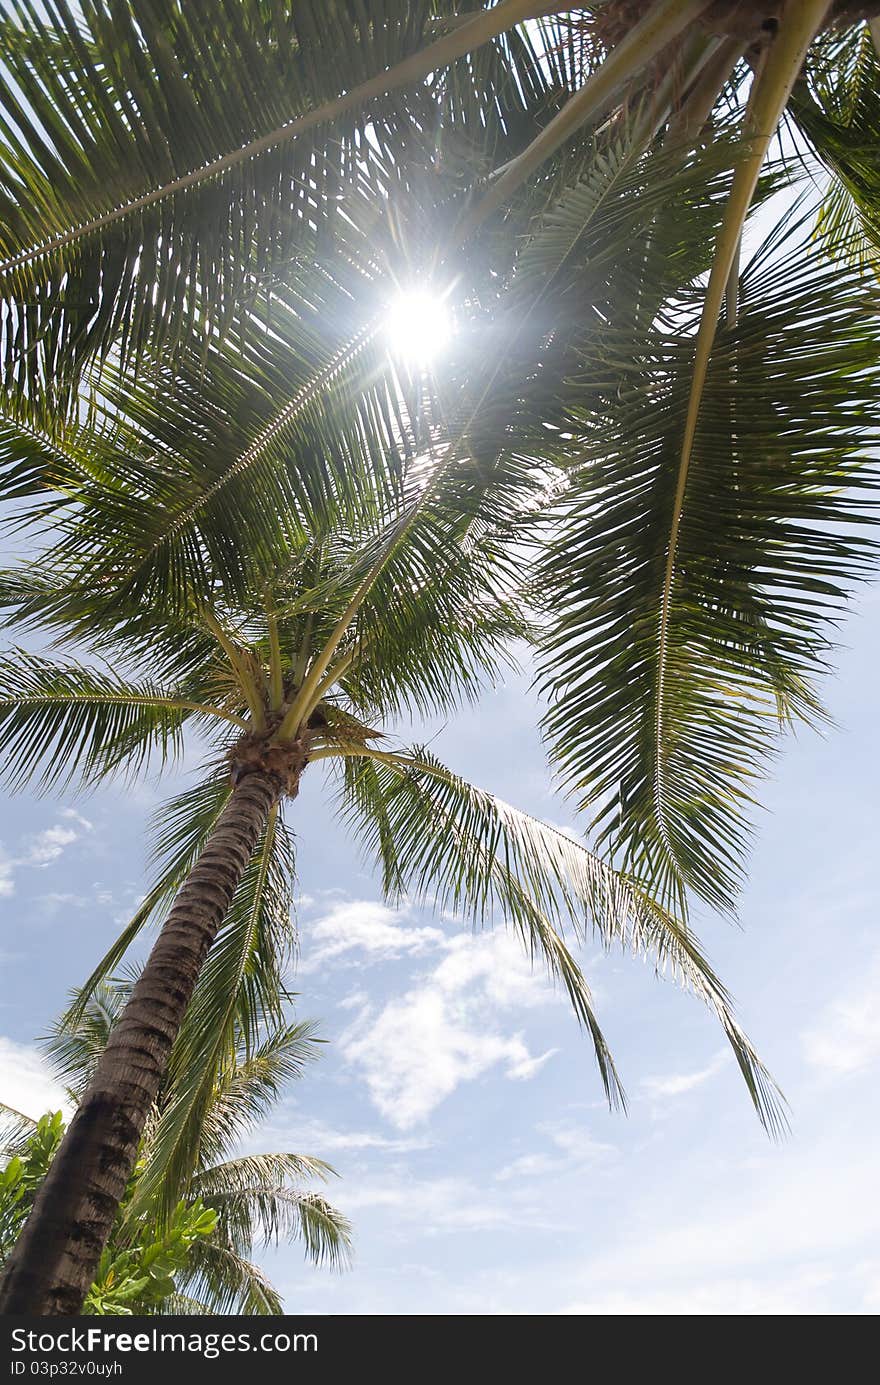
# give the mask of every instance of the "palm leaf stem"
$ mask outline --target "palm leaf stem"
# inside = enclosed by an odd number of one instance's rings
[[[658,679],[655,735],[658,752],[658,765],[662,765],[664,686],[671,598],[679,532],[698,417],[723,300],[736,257],[743,228],[766,153],[803,62],[807,50],[829,9],[828,0],[804,0],[795,7],[787,8],[765,60],[753,84],[746,113],[747,155],[737,166],[716,245],[696,342],[692,378],[671,519],[668,553],[665,568],[658,636]],[[662,830],[662,784],[657,783],[658,817]]]
[[[242,693],[253,717],[257,729],[261,729],[265,721],[262,691],[253,675],[248,669],[234,641],[224,629],[212,611],[203,605],[200,609],[201,619],[222,649],[231,666]]]
[[[272,711],[279,711],[282,705],[284,693],[283,682],[283,667],[277,617],[271,606],[268,600],[266,613],[269,640],[270,696],[270,703]]]
[[[6,274],[75,243],[119,221],[250,161],[320,125],[331,122],[355,107],[416,82],[479,47],[519,23],[542,14],[547,7],[532,0],[503,0],[490,10],[478,12],[470,21],[348,92],[214,160],[99,216],[86,221],[0,262],[0,274]]]
[[[745,49],[745,44],[740,38],[732,37],[725,40],[716,48],[700,73],[687,92],[678,110],[670,122],[664,142],[673,148],[677,143],[689,144],[698,137],[715,104],[719,93],[731,76]]]
[[[454,245],[459,246],[557,149],[610,101],[619,88],[639,74],[665,48],[696,20],[707,7],[707,0],[657,0],[576,93],[524,151],[508,164],[475,206],[464,214],[454,234]]]

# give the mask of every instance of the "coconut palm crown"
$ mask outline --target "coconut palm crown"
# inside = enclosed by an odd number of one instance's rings
[[[180,342],[192,329],[221,328],[304,251],[315,224],[330,239],[343,230],[350,203],[366,197],[378,217],[388,193],[416,167],[452,171],[457,213],[438,241],[438,254],[449,262],[497,212],[509,210],[524,186],[541,194],[570,182],[604,145],[620,115],[638,111],[640,150],[662,143],[688,150],[712,138],[719,113],[733,106],[745,151],[714,246],[690,407],[696,415],[719,309],[760,171],[780,119],[790,114],[835,175],[846,203],[854,192],[833,137],[806,109],[828,84],[848,81],[852,40],[880,10],[873,0],[609,0],[573,5],[544,0],[485,0],[462,9],[457,0],[384,0],[380,7],[309,0],[288,7],[261,0],[219,0],[206,10],[168,0],[160,4],[14,0],[0,27],[6,91],[0,128],[0,263],[5,392],[17,402],[67,398],[84,363],[118,348],[133,362]],[[790,100],[799,82],[810,100]]]
[[[495,371],[491,405],[506,419],[498,436],[467,393],[404,378],[393,391],[386,361],[381,373],[359,357],[359,389],[332,373],[315,402],[290,387],[313,343],[301,299],[277,297],[261,332],[253,322],[242,344],[221,344],[136,388],[122,378],[58,444],[19,431],[19,475],[53,491],[48,507],[58,537],[43,559],[4,574],[0,594],[9,624],[49,631],[83,650],[77,662],[12,649],[0,666],[4,770],[10,784],[102,783],[113,773],[141,774],[154,754],[164,762],[195,734],[208,755],[205,776],[171,805],[160,826],[161,871],[142,908],[85,990],[110,973],[140,927],[171,904],[161,934],[110,1041],[31,1218],[44,1266],[48,1207],[60,1206],[52,1233],[64,1274],[46,1292],[54,1311],[80,1293],[125,1184],[152,1101],[169,1067],[180,1076],[179,1100],[162,1122],[168,1169],[178,1172],[208,1107],[213,1070],[236,1024],[245,1035],[282,989],[284,957],[290,945],[290,842],[284,825],[304,778],[324,766],[344,819],[378,859],[388,897],[420,900],[479,924],[496,917],[512,929],[566,991],[593,1044],[608,1099],[620,1100],[620,1085],[584,979],[563,934],[644,951],[700,995],[721,1020],[762,1118],[773,1128],[779,1121],[778,1099],[690,930],[628,874],[614,869],[581,844],[473,787],[422,747],[398,744],[390,730],[395,717],[453,710],[508,666],[514,642],[532,638],[534,540],[558,481],[558,463],[506,445],[511,409],[545,435],[542,376],[524,400],[519,356]],[[96,1149],[101,1152],[100,1199],[86,1186]],[[138,1196],[160,1192],[148,1169]],[[477,402],[490,400],[486,379],[476,376]],[[70,1227],[89,1225],[72,1254]],[[102,1128],[103,1111],[124,1113]]]

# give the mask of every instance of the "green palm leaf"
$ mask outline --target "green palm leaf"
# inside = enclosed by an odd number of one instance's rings
[[[174,349],[194,324],[192,309],[198,305],[202,340],[228,325],[232,309],[300,253],[310,259],[316,241],[345,235],[350,207],[366,200],[378,220],[405,158],[416,168],[435,164],[438,97],[446,107],[441,178],[451,181],[475,160],[475,140],[484,148],[548,97],[550,75],[524,33],[488,47],[473,69],[445,74],[451,61],[523,19],[533,6],[514,0],[438,34],[435,19],[457,18],[456,9],[430,0],[345,9],[305,0],[290,13],[257,0],[221,0],[209,7],[53,1],[42,7],[18,0],[0,30],[7,89],[0,117],[0,266],[5,299],[5,377],[18,395],[60,394],[82,363],[116,345],[134,363],[145,350]]]
[[[256,1265],[227,1246],[212,1238],[199,1241],[193,1248],[192,1255],[193,1271],[177,1276],[185,1297],[196,1295],[196,1302],[203,1299],[211,1304],[210,1313],[223,1315],[238,1314],[245,1316],[271,1315],[278,1316],[283,1314],[283,1301],[263,1271]]]
[[[720,907],[729,907],[740,879],[754,783],[764,773],[782,722],[818,713],[814,681],[826,668],[833,628],[852,582],[869,574],[873,547],[852,528],[872,510],[875,477],[866,457],[877,429],[877,340],[871,324],[873,294],[855,274],[828,270],[793,231],[772,239],[741,276],[739,322],[720,336],[714,349],[681,506],[675,493],[699,296],[680,299],[680,318],[636,343],[610,322],[595,358],[586,359],[570,390],[571,482],[560,529],[540,570],[555,617],[544,644],[544,680],[553,700],[545,721],[565,783],[592,814],[600,836],[658,897],[682,906],[686,886]],[[674,517],[677,558],[662,622]]]
[[[227,1243],[236,1248],[251,1246],[261,1238],[265,1244],[277,1243],[281,1239],[301,1238],[310,1258],[316,1263],[326,1262],[337,1269],[346,1263],[350,1233],[349,1224],[321,1195],[290,1186],[291,1181],[298,1183],[316,1178],[324,1180],[332,1170],[321,1161],[297,1155],[268,1154],[245,1157],[208,1168],[193,1179],[192,1188],[205,1204],[221,1213]]]
[[[483,926],[498,918],[520,935],[529,951],[566,990],[578,1018],[591,1034],[603,1084],[612,1103],[623,1098],[618,1076],[594,1012],[589,989],[563,938],[568,927],[580,942],[595,935],[606,948],[616,945],[653,958],[658,971],[667,972],[705,1002],[722,1024],[762,1121],[773,1132],[785,1124],[775,1087],[733,1015],[729,997],[703,955],[693,934],[627,876],[614,871],[581,843],[460,779],[422,749],[397,753],[355,748],[344,766],[341,803],[350,823],[382,867],[386,893],[393,899],[403,895],[470,918]]]
[[[792,96],[791,113],[800,130],[831,177],[818,215],[823,247],[832,255],[877,268],[880,244],[880,99],[878,95],[880,57],[868,26],[828,36],[812,50],[806,69]]]
[[[121,769],[131,773],[144,766],[153,751],[165,762],[179,751],[182,723],[200,710],[197,705],[175,692],[145,682],[134,684],[112,671],[70,663],[58,664],[24,650],[10,650],[0,660],[0,722],[4,743],[0,774],[16,789],[38,776],[43,790],[73,781],[96,782]]]

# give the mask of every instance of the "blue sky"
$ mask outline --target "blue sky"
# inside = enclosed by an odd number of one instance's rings
[[[302,895],[299,1015],[318,1019],[327,1049],[252,1144],[320,1155],[340,1172],[330,1194],[356,1225],[356,1266],[345,1275],[312,1269],[293,1246],[263,1256],[291,1312],[367,1314],[863,1314],[880,1309],[880,1206],[876,1197],[877,1073],[880,1066],[880,941],[877,937],[876,692],[880,599],[869,590],[843,632],[839,677],[827,689],[837,728],[789,741],[767,792],[740,929],[710,916],[696,920],[711,957],[736,996],[744,1024],[790,1100],[793,1134],[780,1145],[769,1142],[757,1123],[720,1031],[698,1003],[631,957],[586,955],[584,959],[630,1101],[628,1116],[606,1111],[592,1055],[568,1011],[502,930],[475,936],[458,921],[382,906],[377,879],[337,824],[315,768],[292,809]],[[79,800],[20,797],[0,803],[0,1098],[36,1115],[55,1095],[33,1043],[137,903],[143,884],[145,823],[151,810],[179,779]],[[433,748],[476,782],[556,824],[571,824],[565,805],[552,796],[526,681],[514,679],[441,730]]]

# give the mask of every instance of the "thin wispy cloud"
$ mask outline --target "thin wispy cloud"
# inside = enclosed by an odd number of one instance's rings
[[[880,961],[875,961],[874,965],[845,993],[830,1003],[821,1013],[816,1024],[804,1032],[802,1040],[805,1059],[813,1069],[823,1074],[843,1076],[865,1071],[880,1062]]]
[[[358,962],[394,960],[404,956],[421,955],[442,945],[445,937],[442,930],[432,926],[412,926],[405,912],[390,908],[376,901],[352,900],[335,904],[317,919],[303,927],[302,955],[298,968],[301,975],[313,973],[333,962]]]
[[[584,1255],[579,1269],[569,1268],[569,1281],[581,1280],[560,1311],[573,1314],[824,1314],[834,1293],[845,1280],[845,1299],[856,1309],[873,1293],[880,1280],[880,1266],[876,1254],[880,1215],[876,1194],[876,1162],[872,1149],[854,1150],[847,1132],[833,1129],[827,1136],[779,1149],[747,1169],[716,1156],[713,1179],[701,1183],[702,1154],[695,1159],[683,1154],[680,1170],[667,1164],[661,1204],[655,1204],[656,1186],[649,1182],[641,1199],[630,1199],[627,1219],[605,1231],[604,1247]]]
[[[431,1141],[423,1137],[389,1138],[373,1130],[337,1128],[324,1121],[301,1116],[294,1104],[288,1104],[282,1111],[282,1119],[277,1115],[248,1134],[246,1143],[249,1151],[260,1149],[271,1150],[284,1148],[305,1154],[331,1158],[340,1155],[357,1155],[377,1151],[385,1155],[398,1155],[428,1149]]]
[[[65,808],[60,811],[59,816],[62,820],[39,832],[23,839],[17,852],[10,854],[0,846],[0,896],[9,897],[14,894],[16,872],[21,868],[44,869],[59,860],[68,848],[93,830],[93,824],[73,809]]]
[[[703,1085],[721,1072],[728,1065],[729,1057],[727,1051],[721,1051],[705,1066],[693,1071],[675,1072],[644,1078],[640,1084],[641,1089],[651,1099],[664,1100],[684,1095]]]
[[[522,1214],[518,1208],[491,1195],[470,1180],[456,1177],[440,1177],[420,1180],[405,1176],[393,1176],[367,1180],[356,1187],[347,1187],[339,1200],[346,1212],[354,1215],[375,1209],[392,1215],[398,1222],[437,1232],[464,1232],[489,1231],[521,1224]]]
[[[597,1140],[588,1128],[567,1122],[539,1124],[535,1133],[544,1138],[546,1145],[544,1149],[520,1156],[503,1166],[496,1174],[496,1180],[500,1183],[545,1178],[571,1172],[607,1165],[617,1156],[616,1147],[608,1142]]]

